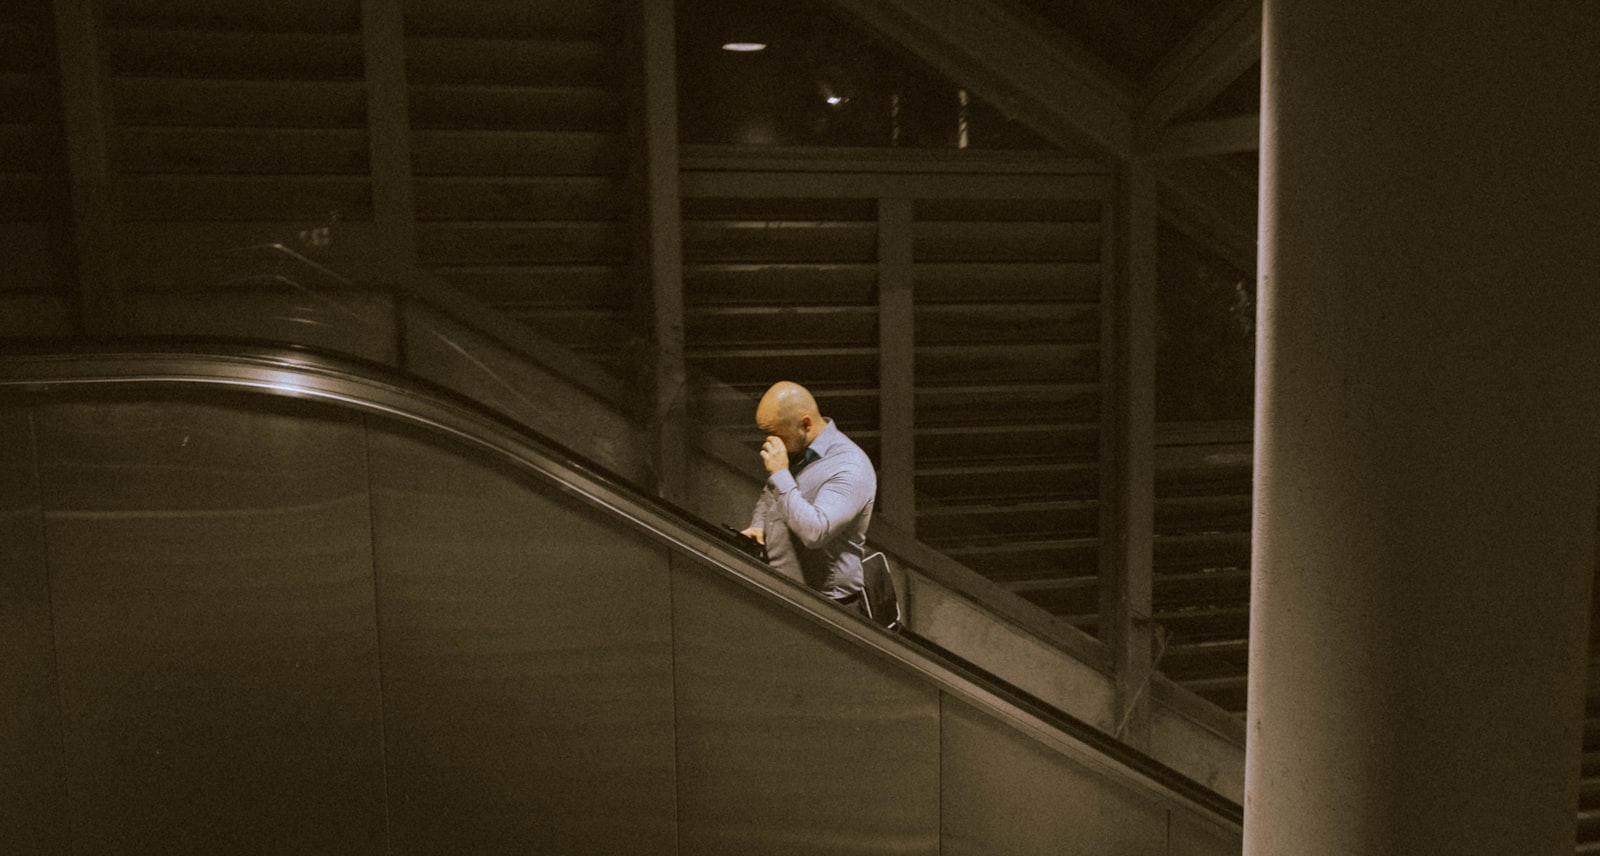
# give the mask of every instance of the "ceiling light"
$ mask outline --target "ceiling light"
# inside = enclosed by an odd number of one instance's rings
[[[737,52],[755,52],[765,50],[767,46],[765,43],[755,42],[728,42],[722,45],[722,49],[726,51]]]

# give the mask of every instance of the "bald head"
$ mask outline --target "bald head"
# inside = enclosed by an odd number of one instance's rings
[[[768,389],[758,404],[755,420],[758,427],[769,435],[781,438],[790,454],[801,451],[821,432],[825,424],[814,398],[805,387],[790,381],[780,381]]]

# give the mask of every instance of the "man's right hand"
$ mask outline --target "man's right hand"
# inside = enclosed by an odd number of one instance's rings
[[[789,456],[783,440],[777,436],[769,435],[765,439],[759,453],[765,468],[770,476],[789,468]]]
[[[764,546],[764,529],[760,527],[753,527],[740,531],[741,535],[751,538]]]

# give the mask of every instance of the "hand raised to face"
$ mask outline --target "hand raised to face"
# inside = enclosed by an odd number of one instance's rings
[[[761,449],[760,453],[763,464],[769,475],[788,468],[788,452],[782,439],[774,435],[768,435]]]

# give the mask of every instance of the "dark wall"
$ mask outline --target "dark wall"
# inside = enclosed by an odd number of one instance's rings
[[[0,409],[0,772],[0,839],[18,852],[67,853],[68,835],[61,722],[51,622],[50,592],[31,422],[27,411]]]
[[[373,526],[382,625],[391,829],[396,852],[674,853],[672,640],[667,551],[533,485],[404,431],[380,427],[372,432]]]
[[[253,400],[227,403],[127,401],[58,403],[32,409],[49,573],[49,593],[74,853],[271,852],[289,842],[308,852],[383,852],[383,726],[364,435],[360,420]]]
[[[1044,745],[886,658],[507,465],[395,423],[302,402],[261,397],[69,398],[52,393],[0,402],[0,644],[7,655],[0,706],[0,838],[28,853],[730,853],[1238,852],[1237,837]]]

